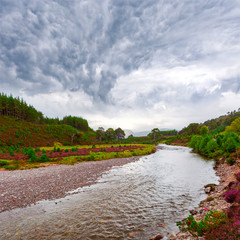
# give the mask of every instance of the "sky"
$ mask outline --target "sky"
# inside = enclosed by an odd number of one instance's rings
[[[160,129],[181,129],[192,122],[200,122],[223,115],[240,107],[240,0],[202,0],[196,1],[188,0],[52,0],[0,0],[0,91],[22,98],[46,116],[62,118],[68,114],[85,118],[93,129],[100,127],[129,129],[135,132],[139,131],[150,130],[156,127]]]

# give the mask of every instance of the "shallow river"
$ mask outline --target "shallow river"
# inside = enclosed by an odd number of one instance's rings
[[[203,186],[209,183],[218,183],[218,179],[215,174],[212,161],[207,161],[195,154],[188,148],[162,145],[162,149],[151,155],[143,157],[139,160],[120,167],[114,167],[100,178],[94,185],[76,190],[77,194],[70,195],[63,199],[59,199],[54,201],[43,201],[29,207],[21,209],[16,209],[9,212],[4,212],[0,214],[0,239],[116,239],[148,239],[156,234],[177,231],[176,222],[189,215],[189,210],[193,209],[202,199],[207,198],[203,190]]]

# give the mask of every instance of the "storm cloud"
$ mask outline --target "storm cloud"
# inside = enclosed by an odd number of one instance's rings
[[[230,1],[151,0],[111,0],[74,0],[70,1],[26,0],[0,0],[0,87],[2,91],[22,97],[48,116],[59,117],[70,114],[82,116],[88,119],[94,128],[101,126],[130,128],[134,130],[143,130],[155,127],[164,128],[181,128],[193,121],[203,121],[235,109],[239,107],[240,92],[240,43],[240,3],[236,0]]]

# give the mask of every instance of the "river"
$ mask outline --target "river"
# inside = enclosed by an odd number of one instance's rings
[[[62,199],[58,199],[53,201],[42,201],[34,205],[24,208],[1,213],[0,216],[0,239],[89,239],[93,240],[108,239],[148,239],[153,236],[160,233],[164,235],[168,232],[177,232],[176,222],[189,215],[189,211],[198,205],[206,196],[203,190],[203,186],[209,183],[218,183],[218,179],[213,168],[213,161],[205,160],[198,155],[191,152],[191,149],[184,147],[161,145],[162,148],[155,153],[148,156],[144,156],[139,160],[120,167],[114,167],[99,178],[96,184],[78,189],[72,194]]]

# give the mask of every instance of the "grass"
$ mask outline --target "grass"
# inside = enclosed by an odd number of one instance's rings
[[[21,153],[14,153],[14,156],[4,154],[5,157],[8,156],[13,159],[0,159],[0,167],[7,169],[5,170],[25,169],[40,167],[53,164],[63,164],[72,165],[78,162],[87,161],[99,161],[108,159],[147,155],[155,152],[155,148],[153,145],[145,144],[126,144],[122,145],[118,144],[103,144],[101,145],[81,145],[72,147],[72,146],[46,147],[42,147],[34,149],[31,149],[31,153],[35,151],[35,155],[41,156],[44,154],[48,154],[47,161],[41,163],[41,157],[36,157],[34,161],[28,156]],[[83,155],[75,150],[83,149]],[[65,152],[71,156],[66,156]]]

